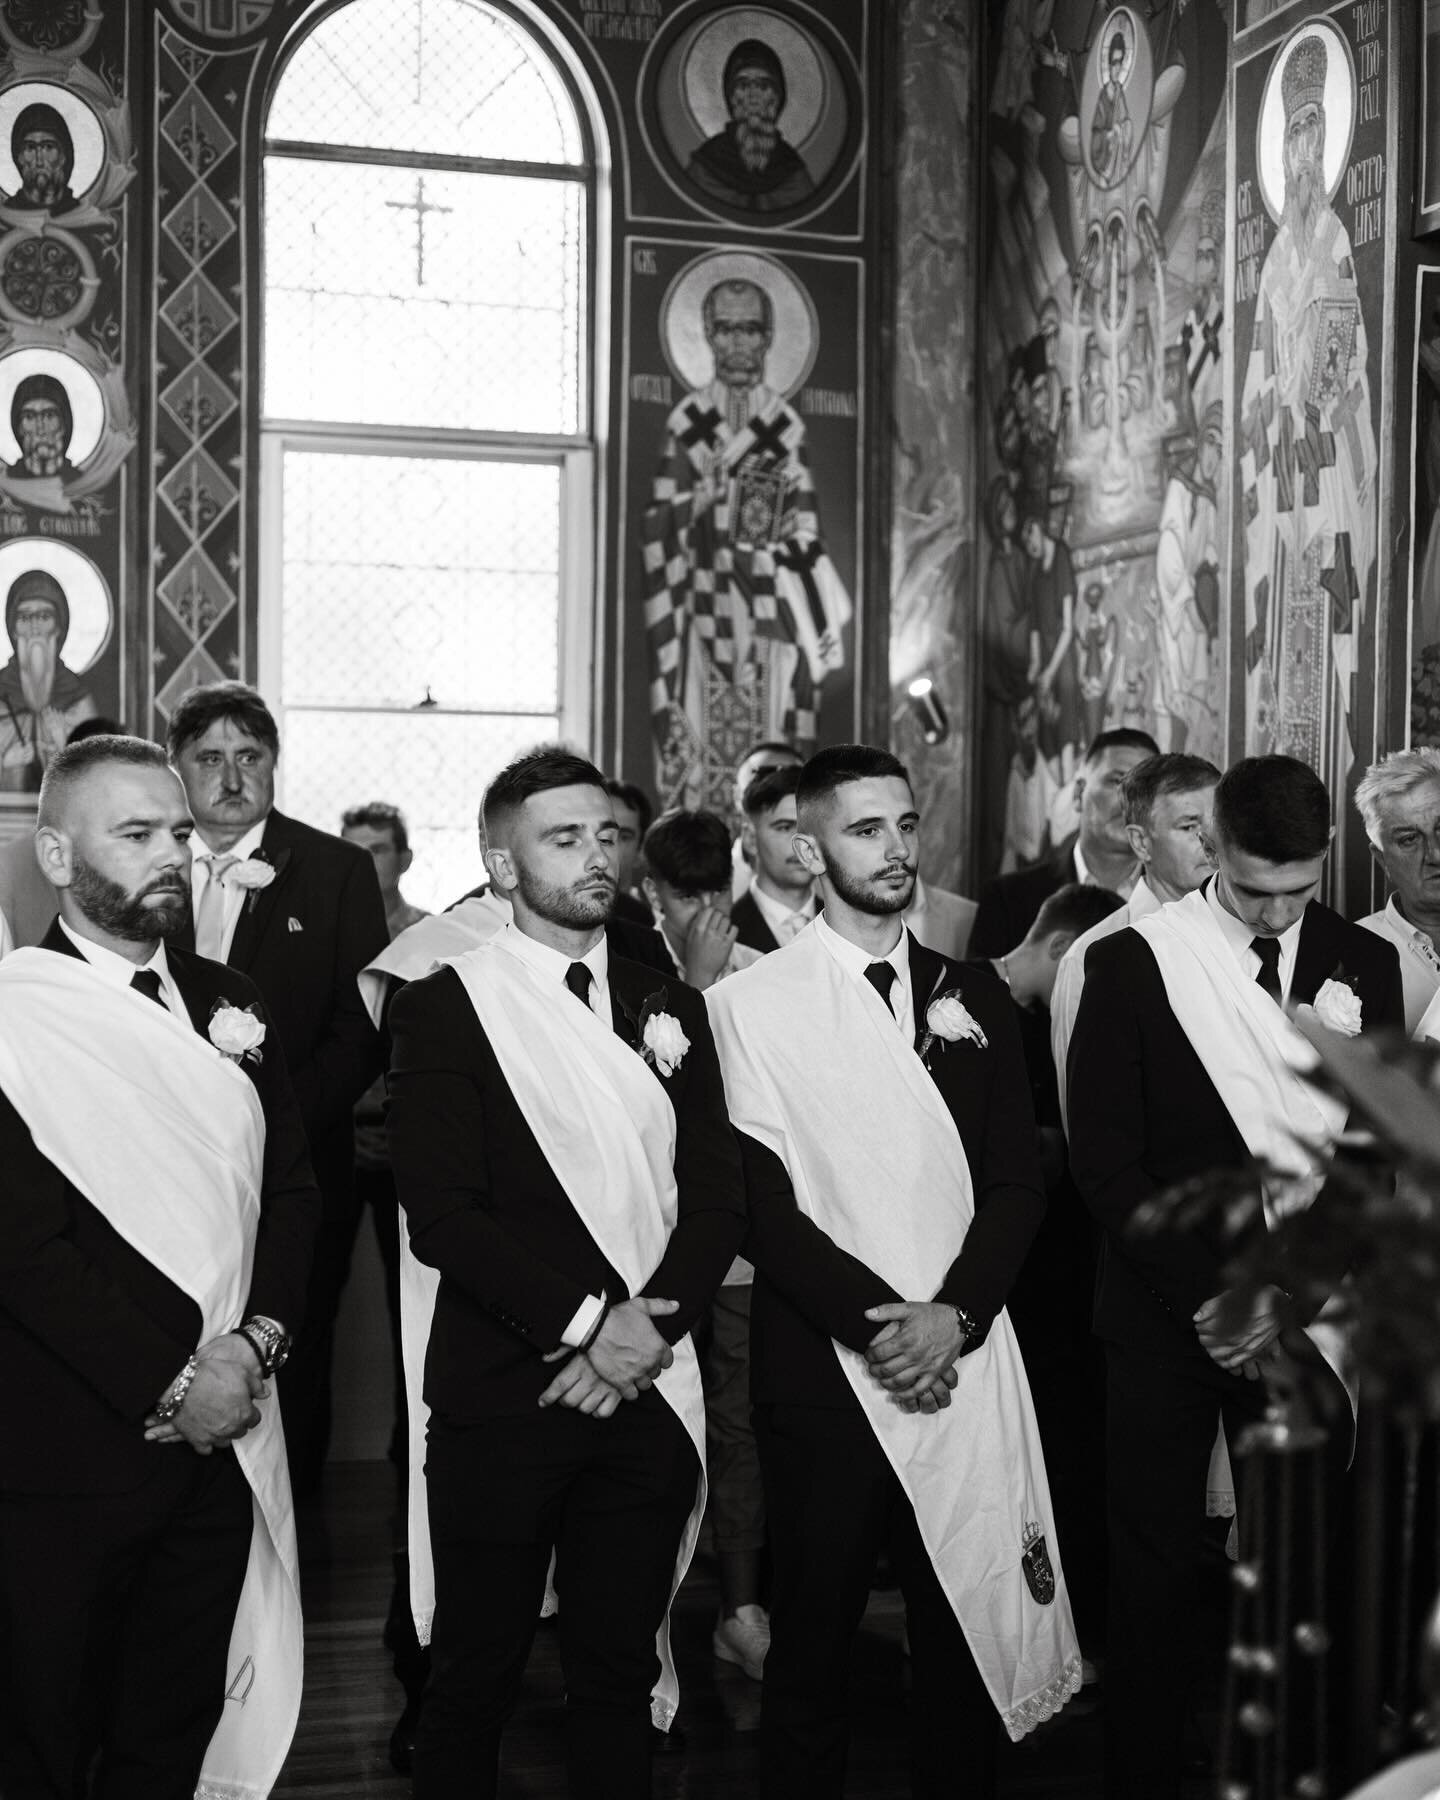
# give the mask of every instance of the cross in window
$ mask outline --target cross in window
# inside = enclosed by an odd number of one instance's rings
[[[426,201],[424,191],[424,177],[421,173],[416,179],[416,198],[409,202],[386,202],[387,207],[396,210],[412,210],[416,216],[416,285],[424,285],[425,225],[426,214],[432,213],[449,213],[453,208]]]

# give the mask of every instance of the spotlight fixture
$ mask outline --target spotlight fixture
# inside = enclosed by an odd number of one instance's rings
[[[948,734],[949,724],[946,710],[929,676],[920,676],[910,682],[907,692],[924,741],[928,745],[935,745],[944,741]]]

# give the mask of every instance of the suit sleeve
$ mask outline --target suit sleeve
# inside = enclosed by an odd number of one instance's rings
[[[729,1121],[718,1058],[703,1001],[688,996],[675,1004],[691,1046],[685,1057],[683,1091],[678,1095],[675,1167],[677,1189],[677,1220],[658,1268],[642,1290],[651,1297],[677,1299],[680,1311],[653,1321],[660,1332],[672,1345],[687,1333],[712,1300],[740,1246],[745,1230],[744,1182],[739,1147]]]
[[[498,1225],[487,1208],[490,1190],[485,1087],[473,1041],[480,1028],[458,979],[449,970],[408,985],[396,994],[389,1015],[392,1049],[388,1127],[391,1163],[414,1254],[543,1353],[554,1349],[587,1293],[578,1282],[550,1266]]]
[[[6,1203],[0,1207],[0,1308],[54,1353],[125,1419],[142,1422],[196,1348],[196,1343],[176,1340],[155,1321],[108,1272],[73,1241],[67,1187],[59,1171],[36,1147],[30,1132],[9,1100],[0,1094],[0,1150],[5,1162]]]
[[[247,1311],[278,1320],[293,1337],[303,1322],[305,1294],[322,1204],[310,1162],[305,1130],[277,1030],[271,1027],[257,990],[251,992],[267,1025],[267,1039],[256,1079],[266,1121],[261,1207]]]
[[[967,952],[968,959],[984,959],[1002,956],[1015,947],[1009,931],[1009,908],[1005,877],[999,877],[988,883],[981,893],[972,926]]]
[[[905,1298],[856,1257],[838,1247],[819,1225],[800,1212],[787,1169],[777,1155],[744,1132],[739,1132],[750,1226],[741,1250],[765,1279],[816,1329],[853,1350],[863,1352],[880,1328],[863,1316],[867,1308]]]
[[[977,1348],[1007,1297],[1045,1212],[1044,1186],[1037,1129],[1019,1030],[1008,995],[998,991],[994,999],[974,991],[970,997],[989,1040],[993,1068],[981,1146],[969,1146],[975,1213],[959,1253],[943,1280],[936,1298],[968,1311],[981,1329],[966,1349]]]
[[[1191,1234],[1126,1232],[1135,1211],[1162,1190],[1147,1169],[1145,1054],[1142,1007],[1165,1003],[1159,970],[1136,934],[1123,931],[1094,945],[1087,955],[1085,981],[1070,1046],[1067,1079],[1071,1171],[1088,1208],[1143,1280],[1177,1318],[1189,1322],[1202,1302],[1224,1287],[1219,1263]]]
[[[335,898],[335,930],[330,1009],[325,1031],[316,1045],[312,1058],[292,1071],[295,1095],[304,1116],[323,1128],[347,1121],[356,1102],[383,1068],[381,1039],[370,1019],[359,990],[358,975],[389,944],[383,901],[371,859],[358,856],[337,858],[333,867],[340,886]]]

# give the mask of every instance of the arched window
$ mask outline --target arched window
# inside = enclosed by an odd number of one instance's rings
[[[445,905],[480,878],[474,816],[482,782],[515,750],[548,737],[588,741],[594,515],[590,336],[595,160],[575,87],[548,42],[511,10],[477,0],[346,0],[304,33],[285,62],[269,106],[264,163],[264,564],[260,634],[261,683],[282,721],[281,805],[310,822],[335,831],[345,806],[383,798],[407,811],[417,861],[406,892],[423,905]]]

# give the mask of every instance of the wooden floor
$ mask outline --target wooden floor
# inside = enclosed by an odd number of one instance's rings
[[[331,1464],[322,1501],[300,1520],[307,1632],[306,1690],[296,1742],[275,1794],[277,1800],[408,1800],[410,1783],[389,1769],[388,1737],[403,1700],[380,1639],[390,1592],[391,1471],[384,1463]],[[681,1684],[684,1748],[656,1757],[656,1800],[719,1800],[756,1793],[756,1750],[760,1689],[738,1670],[715,1662],[709,1649],[716,1594],[710,1570],[701,1563],[682,1588],[671,1623]],[[904,1741],[905,1663],[901,1651],[902,1606],[897,1593],[881,1589],[873,1595],[853,1661],[853,1737],[847,1793],[855,1800],[902,1800],[907,1794]],[[1004,1747],[1001,1784],[1003,1800],[1100,1800],[1100,1703],[1084,1694],[1022,1745]],[[554,1634],[540,1628],[519,1710],[506,1739],[502,1792],[526,1800],[564,1796],[561,1758],[562,1691]],[[1214,1781],[1197,1781],[1187,1788],[1187,1800],[1213,1800]]]

